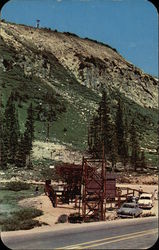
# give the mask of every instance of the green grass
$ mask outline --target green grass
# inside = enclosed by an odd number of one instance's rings
[[[21,187],[21,190],[17,192],[18,191],[13,191],[17,185],[15,186],[15,182],[11,182],[11,184],[1,184],[0,191],[0,230],[5,231],[23,230],[30,229],[36,226],[41,226],[42,224],[38,222],[40,221],[33,220],[34,218],[42,215],[42,211],[37,209],[31,208],[23,208],[17,204],[22,199],[28,198],[34,196],[35,189],[35,185],[29,185],[29,190],[27,184],[22,183],[18,182],[19,187]],[[39,194],[43,193],[43,187],[39,185]],[[11,185],[12,186],[12,190],[10,190]],[[8,188],[9,185],[9,190]]]
[[[14,181],[10,182],[6,183],[6,184],[5,188],[12,191],[17,191],[26,190],[30,189],[30,184],[23,182],[17,181]]]
[[[13,216],[19,220],[23,220],[32,219],[36,217],[38,217],[44,214],[43,213],[41,210],[33,208],[24,208],[19,211],[13,212],[12,211],[11,216]]]
[[[2,231],[10,231],[21,230],[25,230],[30,229],[35,227],[40,226],[43,224],[36,220],[32,220],[35,218],[42,215],[43,213],[42,211],[34,208],[24,208],[17,211],[11,212],[10,216],[7,218],[0,219],[0,223]]]
[[[146,160],[149,165],[156,166],[157,169],[158,163],[158,157],[157,153],[146,152],[145,154]]]
[[[87,136],[86,138],[87,132],[87,125],[83,118],[80,116],[79,112],[76,108],[72,106],[73,107],[68,107],[67,112],[60,117],[62,118],[58,120],[52,127],[52,133],[53,133],[55,138],[57,138],[65,143],[73,144],[71,145],[75,148],[86,150],[86,144]]]
[[[2,98],[4,106],[12,90],[18,91],[19,95],[24,99],[21,103],[21,107],[18,106],[19,100],[17,103],[21,131],[24,132],[24,126],[26,118],[26,111],[31,101],[36,110],[35,135],[35,139],[44,141],[46,139],[47,129],[47,123],[36,119],[37,113],[37,108],[40,102],[46,111],[48,103],[45,99],[45,94],[48,92],[53,94],[56,101],[55,107],[56,115],[56,121],[51,123],[50,132],[50,141],[55,141],[55,139],[63,143],[71,144],[72,148],[84,151],[87,149],[87,128],[90,120],[95,112],[100,99],[99,95],[94,91],[80,84],[72,73],[61,65],[55,57],[48,51],[42,52],[42,56],[46,56],[51,63],[51,74],[55,77],[50,79],[49,83],[53,85],[54,90],[39,78],[34,76],[30,79],[26,77],[20,67],[16,64],[11,70],[4,72],[0,69],[1,78],[0,79],[0,84],[3,94]],[[128,98],[127,98],[117,90],[109,91],[111,95],[111,100],[115,99],[119,96],[121,96],[125,105],[129,126],[132,119],[134,117],[137,124],[137,129],[140,136],[140,145],[145,148],[151,139],[155,142],[149,146],[153,149],[157,147],[157,121],[158,119],[157,110],[145,108],[142,107]],[[19,58],[15,51],[5,45],[3,41],[0,41],[0,50],[3,57],[7,60],[19,62]],[[38,54],[36,48],[30,47],[30,44],[24,44],[27,48],[31,49],[34,54]],[[112,102],[111,106],[113,119],[116,110]],[[157,156],[155,154],[152,158],[152,164],[156,164],[157,160]],[[66,110],[59,111],[60,108],[65,108]],[[149,157],[147,153],[145,157]]]

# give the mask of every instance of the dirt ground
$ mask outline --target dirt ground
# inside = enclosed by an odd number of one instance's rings
[[[47,196],[43,194],[42,195],[36,196],[32,198],[24,199],[19,202],[19,206],[20,205],[24,207],[34,207],[42,210],[44,214],[42,216],[35,218],[42,222],[46,222],[49,226],[54,227],[57,225],[56,223],[60,215],[64,214],[68,215],[72,213],[78,212],[78,209],[75,209],[74,204],[65,205],[61,205],[59,204],[57,208],[53,207],[51,202]],[[121,187],[128,187],[137,189],[141,186],[144,192],[149,192],[153,193],[155,189],[159,190],[157,185],[139,185],[123,184],[119,184],[116,186]],[[155,200],[155,202],[154,206],[151,210],[145,209],[143,210],[143,214],[151,213],[156,215],[154,216],[158,216],[158,200]],[[110,212],[106,212],[106,219],[108,220],[112,220],[116,219],[116,211],[108,211]]]
[[[50,226],[54,226],[57,221],[59,216],[63,214],[69,215],[71,213],[77,212],[77,209],[74,208],[74,204],[66,204],[58,205],[58,207],[54,208],[52,205],[51,201],[49,199],[47,195],[42,194],[42,195],[31,198],[21,200],[19,203],[21,206],[28,207],[34,207],[43,211],[44,214],[42,216],[38,217],[35,218],[39,220],[39,221],[44,222],[50,225]]]
[[[131,184],[136,185],[134,184],[139,185],[157,185],[158,183],[158,175],[156,174],[141,174],[141,175],[134,173],[131,174],[127,173],[122,173],[121,175],[121,173],[117,175],[117,183],[122,184],[123,182],[125,186],[126,183],[126,185]]]

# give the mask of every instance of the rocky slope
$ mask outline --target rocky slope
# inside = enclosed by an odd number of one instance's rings
[[[15,64],[17,64],[23,69],[26,76],[35,75],[41,78],[49,81],[51,80],[55,81],[58,80],[55,76],[51,74],[52,60],[54,60],[61,64],[69,73],[74,75],[78,82],[92,89],[97,91],[104,85],[111,89],[117,89],[135,102],[146,107],[157,108],[157,79],[155,79],[151,76],[142,72],[139,68],[128,62],[114,50],[107,46],[92,41],[88,39],[82,39],[68,33],[62,33],[46,30],[48,29],[33,29],[33,28],[20,25],[15,25],[2,23],[1,34],[6,44],[14,48],[18,53]],[[1,58],[1,64],[3,67],[3,58]]]
[[[144,124],[142,133],[143,133],[142,141],[145,147],[156,148],[156,142],[154,138],[157,126],[157,80],[150,75],[146,74],[132,64],[128,62],[114,49],[99,42],[80,38],[73,34],[54,31],[47,29],[38,29],[31,27],[1,22],[0,37],[0,69],[1,77],[0,81],[2,89],[4,103],[10,90],[18,90],[23,97],[21,109],[24,111],[27,105],[27,101],[30,99],[34,100],[36,106],[45,104],[42,95],[47,91],[52,92],[58,101],[57,109],[63,109],[59,114],[59,119],[51,126],[51,133],[53,137],[63,142],[71,143],[74,147],[85,149],[87,146],[87,127],[88,121],[95,110],[100,99],[102,86],[106,88],[112,101],[112,109],[116,103],[115,99],[119,95],[123,97],[128,108],[133,112],[135,117],[138,117],[138,126],[141,130],[141,124]],[[39,139],[44,139],[43,132],[45,133],[46,127],[37,122],[37,136],[42,137]],[[22,122],[25,116],[20,110],[20,117]],[[148,137],[152,142],[152,146],[147,140]],[[23,127],[23,121],[20,125]],[[26,96],[26,104],[24,101]]]

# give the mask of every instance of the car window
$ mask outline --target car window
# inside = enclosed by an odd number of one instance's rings
[[[137,206],[133,204],[123,204],[123,207],[126,208],[135,208]]]
[[[144,199],[148,200],[152,199],[150,197],[146,197],[142,196],[141,198],[140,196],[140,199]]]

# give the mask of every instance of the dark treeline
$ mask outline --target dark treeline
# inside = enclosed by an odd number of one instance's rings
[[[116,114],[111,115],[110,103],[105,91],[103,89],[102,96],[99,106],[96,113],[91,121],[89,125],[88,132],[88,149],[91,154],[96,158],[102,158],[103,150],[104,146],[104,153],[107,160],[111,161],[113,170],[116,166],[116,162],[122,162],[126,170],[126,166],[131,164],[135,171],[139,166],[143,168],[146,167],[145,156],[143,150],[141,153],[138,136],[134,118],[128,123],[128,119],[126,114],[124,105],[119,97],[116,109]],[[114,119],[111,118],[114,117]]]
[[[15,94],[11,93],[10,97],[9,97],[5,108],[3,112],[2,111],[2,103],[0,103],[0,168],[5,169],[7,168],[9,164],[13,164],[17,166],[18,167],[31,167],[32,164],[30,156],[31,156],[33,139],[34,139],[34,121],[33,116],[34,118],[32,104],[28,107],[24,133],[23,134],[20,130],[18,115],[18,113],[14,100],[14,95]]]
[[[136,128],[135,119],[128,120],[122,100],[118,99],[115,116],[111,114],[110,103],[105,91],[103,91],[100,103],[96,113],[89,124],[88,135],[88,151],[96,158],[101,158],[103,153],[103,145],[104,147],[105,158],[112,163],[112,168],[116,168],[116,162],[122,162],[125,168],[131,164],[136,172],[138,166],[145,168],[146,164],[144,152],[140,150],[138,135]],[[18,111],[15,104],[14,94],[12,92],[2,112],[2,104],[0,100],[0,168],[5,169],[11,164],[12,164],[20,168],[27,166],[28,167],[32,166],[31,158],[34,136],[34,114],[32,105],[31,103],[27,110],[27,119],[26,117],[24,132],[22,133],[20,129],[18,115]]]

